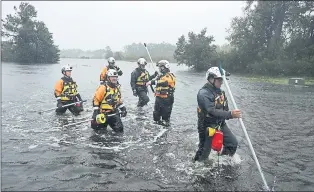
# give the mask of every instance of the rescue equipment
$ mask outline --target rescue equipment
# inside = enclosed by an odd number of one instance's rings
[[[100,115],[99,113],[96,117],[96,120],[97,124],[104,124],[106,121],[106,117],[102,112]]]
[[[223,144],[223,132],[219,130],[216,130],[213,136],[212,141],[212,149],[218,152],[220,152],[222,148]]]

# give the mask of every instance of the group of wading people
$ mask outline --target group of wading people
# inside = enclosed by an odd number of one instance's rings
[[[212,147],[212,139],[215,138],[215,134],[211,134],[214,129],[223,133],[222,143],[223,145],[222,149],[217,150],[219,154],[233,156],[237,149],[238,143],[236,138],[225,123],[225,120],[241,117],[241,112],[237,109],[229,111],[228,102],[224,91],[220,89],[223,83],[223,77],[218,67],[210,67],[206,73],[206,83],[199,91],[197,95],[198,109],[197,107],[199,142],[198,149],[192,161],[202,161],[208,158]],[[176,77],[170,70],[170,63],[166,60],[161,60],[155,64],[160,69],[152,75],[145,69],[147,62],[144,58],[139,58],[137,62],[138,66],[131,74],[130,84],[132,89],[133,95],[138,98],[137,107],[144,107],[150,100],[148,96],[148,86],[154,91],[155,101],[153,116],[154,123],[165,126],[170,126],[170,118],[174,101],[174,96],[176,81]],[[127,111],[122,101],[121,90],[121,86],[118,81],[118,76],[124,75],[122,71],[117,65],[114,58],[110,57],[107,64],[100,73],[100,84],[96,90],[93,99],[93,111],[91,123],[91,129],[98,130],[106,129],[108,125],[116,132],[123,132],[124,127],[121,118],[127,116]],[[72,68],[69,64],[61,68],[63,76],[55,85],[55,96],[57,100],[57,107],[56,112],[58,116],[65,113],[67,109],[76,116],[80,114],[83,110],[83,101],[77,89],[78,86],[71,76]],[[154,89],[151,85],[155,85]]]

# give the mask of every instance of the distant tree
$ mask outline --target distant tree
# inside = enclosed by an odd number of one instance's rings
[[[175,61],[173,56],[176,46],[168,43],[163,42],[158,44],[154,43],[147,43],[147,47],[154,62],[157,62],[158,60],[165,59],[169,61],[169,62],[173,62]],[[147,52],[143,43],[134,43],[130,45],[126,45],[124,48],[124,59],[129,60],[135,61],[139,58],[142,57],[149,59]]]
[[[181,36],[178,40],[177,44],[177,48],[174,53],[174,56],[177,61],[179,65],[184,64],[195,69],[195,70],[200,71],[204,70],[211,66],[211,65],[217,57],[216,52],[216,46],[211,44],[214,40],[213,36],[206,36],[207,29],[205,28],[201,30],[200,34],[196,34],[193,32],[189,32],[188,35],[188,43],[185,39],[184,35]]]
[[[8,14],[3,24],[1,32],[4,43],[1,51],[3,56],[1,60],[5,61],[25,63],[57,63],[60,59],[58,46],[54,45],[54,43],[52,35],[49,31],[44,22],[36,20],[37,14],[35,7],[28,3],[22,2],[19,6],[18,10],[14,5],[15,15]]]
[[[114,52],[113,57],[117,60],[123,60],[124,57],[122,52],[120,51],[116,52]]]
[[[243,16],[233,18],[227,39],[230,43],[231,49],[220,58],[224,61],[224,66],[232,72],[245,73],[265,74],[270,75],[294,75],[301,74],[310,76],[314,74],[314,17],[313,13],[314,9],[314,1],[255,1],[254,5],[252,1],[247,1]]]
[[[105,56],[106,58],[113,57],[113,53],[110,47],[111,46],[106,46],[105,51]]]

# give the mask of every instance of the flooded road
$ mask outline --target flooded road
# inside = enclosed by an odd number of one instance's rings
[[[128,111],[128,116],[122,119],[125,127],[124,135],[115,134],[110,128],[107,133],[97,134],[91,129],[88,123],[66,128],[61,127],[65,124],[90,118],[92,114],[92,99],[99,82],[99,76],[105,60],[61,59],[60,64],[46,65],[23,65],[11,63],[2,63],[2,190],[51,190],[191,190],[262,190],[262,182],[238,120],[231,120],[227,122],[239,141],[239,147],[234,158],[219,157],[220,168],[218,169],[217,155],[212,153],[208,161],[204,163],[192,163],[192,158],[197,150],[198,138],[197,128],[196,97],[197,91],[203,86],[205,73],[195,73],[182,66],[170,65],[177,78],[177,84],[171,122],[171,127],[167,128],[154,124],[152,118],[154,99],[152,92],[148,93],[152,102],[141,109],[136,107],[138,97],[133,96],[130,86],[130,74],[137,64],[117,60],[117,65],[125,72],[119,79],[122,89],[122,95]],[[314,155],[313,151],[314,135],[314,87],[299,87],[252,82],[248,82],[244,77],[230,76],[229,84],[238,106],[243,112],[243,120],[268,183],[271,187],[276,176],[275,190],[314,190]],[[78,89],[83,99],[87,99],[84,113],[74,118],[68,110],[63,118],[56,116],[54,110],[40,115],[36,112],[55,107],[54,84],[62,76],[61,67],[66,64],[74,66],[72,75],[78,84]],[[153,69],[148,63],[148,70],[152,73]]]

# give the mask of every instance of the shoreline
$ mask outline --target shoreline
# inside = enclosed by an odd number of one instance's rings
[[[236,74],[234,75],[240,76],[247,79],[250,82],[265,82],[274,84],[289,85],[289,79],[292,78],[303,78],[305,81],[305,86],[310,86],[314,85],[314,77],[310,77],[301,75],[297,76],[283,76],[277,77],[262,75],[246,75]]]

